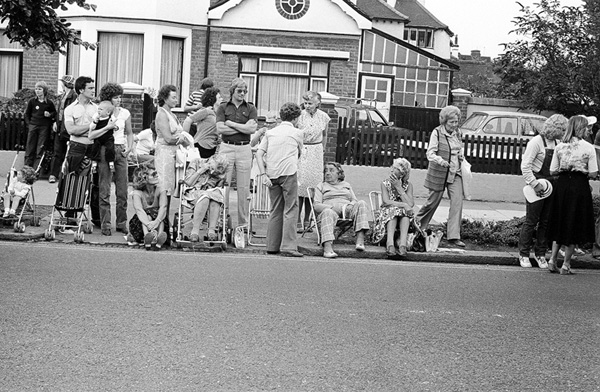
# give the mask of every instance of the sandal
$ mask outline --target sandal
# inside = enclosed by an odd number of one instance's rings
[[[217,241],[217,233],[213,230],[209,230],[208,234],[207,235],[207,239],[210,241]]]
[[[556,264],[553,260],[549,260],[548,262],[548,266],[547,268],[550,273],[558,273],[559,271],[559,270],[556,265]]]
[[[566,268],[563,266],[560,270],[560,275],[571,275],[575,274],[571,271],[570,267]]]
[[[323,256],[326,258],[334,258],[338,257],[338,254],[333,251],[329,251],[331,252],[324,252]]]
[[[362,243],[357,243],[355,247],[356,250],[359,251],[365,251],[365,245]]]
[[[156,243],[157,238],[157,234],[156,231],[150,231],[152,232],[148,232],[144,237],[144,245],[146,248],[150,248],[154,243]]]
[[[386,250],[386,254],[389,258],[390,257],[396,256],[396,250],[394,246],[388,246]]]

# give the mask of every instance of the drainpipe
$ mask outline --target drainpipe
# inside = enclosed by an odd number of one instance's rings
[[[207,16],[207,27],[206,34],[205,49],[204,70],[204,78],[208,77],[208,69],[209,55],[210,41],[211,21]]]

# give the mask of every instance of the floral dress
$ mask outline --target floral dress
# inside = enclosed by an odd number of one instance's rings
[[[375,245],[386,240],[387,234],[387,223],[391,220],[397,217],[405,217],[410,216],[405,208],[394,206],[381,206],[379,210],[375,212],[375,222],[372,234],[372,241]],[[382,182],[387,189],[390,200],[398,202],[402,201],[400,196],[397,190],[391,183],[390,179],[387,179]],[[401,185],[405,192],[408,190],[408,183]]]
[[[298,164],[298,195],[302,197],[308,197],[307,187],[315,187],[323,181],[323,177],[324,165],[323,161],[324,157],[323,143],[323,131],[327,129],[330,118],[325,112],[318,110],[312,115],[305,110],[303,110],[299,118],[297,127],[304,131],[304,140],[303,149]]]

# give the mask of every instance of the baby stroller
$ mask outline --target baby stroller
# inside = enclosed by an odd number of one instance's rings
[[[3,225],[12,225],[16,233],[24,233],[26,228],[25,221],[29,221],[32,226],[40,226],[41,222],[41,217],[37,214],[33,186],[21,200],[15,214],[8,217],[0,217],[2,219]],[[4,200],[4,195],[10,191],[11,186],[11,182],[17,181],[17,170],[15,167],[20,152],[17,150],[6,179],[5,185],[0,199]]]
[[[179,248],[184,247],[194,247],[195,243],[190,240],[194,209],[195,205],[193,201],[186,197],[188,191],[193,187],[188,187],[184,181],[186,171],[190,163],[195,157],[188,154],[183,165],[180,164],[176,171],[177,183],[177,189],[173,196],[180,199],[177,210],[174,216],[171,236],[174,246]],[[218,244],[222,250],[227,250],[227,243],[231,241],[232,224],[224,203],[220,203],[219,217],[215,231],[216,231],[217,239],[209,239],[208,235],[203,235],[204,244],[207,244],[211,248]],[[224,185],[219,189],[223,195],[227,195],[227,187]]]
[[[84,241],[84,232],[89,234],[93,232],[93,225],[91,221],[89,212],[91,195],[92,179],[91,160],[85,157],[78,169],[70,172],[67,169],[67,160],[63,163],[62,170],[58,183],[56,200],[52,210],[49,226],[44,235],[45,240],[51,240],[55,239],[57,229],[61,230],[70,229],[74,229],[74,241],[80,243]],[[75,213],[75,217],[66,217],[67,212]]]

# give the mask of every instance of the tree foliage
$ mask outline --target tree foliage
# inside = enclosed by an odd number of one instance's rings
[[[499,58],[495,72],[500,76],[501,81],[498,87],[502,95],[520,100],[529,108],[540,110],[552,110],[568,115],[583,113],[595,113],[599,98],[599,66],[598,20],[593,18],[599,16],[597,0],[587,0],[583,7],[561,6],[559,0],[539,0],[534,8],[517,3],[521,6],[520,15],[514,19],[515,28],[512,32],[520,37],[517,41],[507,44],[505,53]]]
[[[63,50],[69,42],[90,48],[95,50],[95,45],[82,41],[66,19],[59,17],[55,11],[59,8],[64,11],[68,9],[67,4],[76,5],[86,10],[95,11],[96,5],[86,3],[86,0],[0,0],[0,22],[7,22],[5,34],[13,42],[19,42],[24,48],[34,48],[46,45],[52,52]]]

